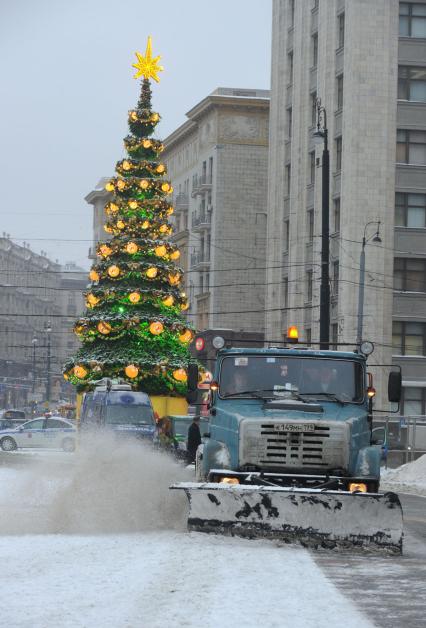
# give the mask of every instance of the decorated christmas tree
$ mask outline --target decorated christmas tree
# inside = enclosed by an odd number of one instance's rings
[[[135,387],[150,394],[169,395],[182,395],[186,392],[187,367],[191,360],[188,345],[193,337],[193,332],[181,313],[188,308],[187,296],[179,290],[183,272],[176,264],[181,252],[168,239],[173,230],[167,219],[174,212],[171,202],[172,186],[165,178],[166,167],[159,158],[164,147],[161,141],[152,137],[161,116],[151,108],[150,78],[158,82],[158,72],[163,69],[158,63],[160,57],[152,57],[151,38],[148,39],[145,57],[138,53],[135,78],[143,77],[140,98],[137,107],[129,112],[128,122],[130,133],[123,141],[128,156],[116,164],[116,175],[104,186],[113,196],[105,206],[106,222],[103,229],[114,237],[97,245],[97,260],[93,265],[89,275],[91,282],[86,298],[87,312],[76,323],[74,329],[83,345],[76,355],[67,362],[64,369],[64,377],[81,388],[88,388],[101,378],[126,379]]]

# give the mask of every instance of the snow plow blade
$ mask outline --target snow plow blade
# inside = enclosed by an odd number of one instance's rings
[[[203,483],[181,482],[169,488],[184,490],[188,498],[190,507],[187,528],[192,531],[242,536],[250,538],[270,538],[288,542],[299,542],[302,546],[350,549],[359,548],[364,550],[381,551],[398,554],[402,554],[403,522],[401,505],[397,494],[355,493],[315,489],[293,489],[248,485],[233,485],[217,483]]]

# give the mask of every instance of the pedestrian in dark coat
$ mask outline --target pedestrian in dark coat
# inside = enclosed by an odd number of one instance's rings
[[[199,424],[200,424],[200,416],[194,416],[193,420],[188,430],[187,449],[187,456],[188,464],[193,463],[195,460],[196,452],[198,447],[201,443],[201,436]]]

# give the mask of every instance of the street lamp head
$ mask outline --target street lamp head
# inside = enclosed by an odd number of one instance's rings
[[[32,340],[32,344],[34,345],[38,343],[38,340],[35,336]]]
[[[382,239],[380,237],[379,233],[377,232],[373,238],[373,240],[371,241],[378,243],[382,243]]]
[[[318,129],[318,130],[314,132],[312,136],[314,141],[315,145],[319,146],[319,145],[323,144],[325,135],[323,130]]]

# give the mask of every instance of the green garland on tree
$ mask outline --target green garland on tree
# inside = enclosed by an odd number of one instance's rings
[[[106,190],[112,193],[112,200],[105,205],[106,221],[103,229],[114,237],[97,245],[97,260],[93,265],[89,275],[91,282],[86,298],[87,312],[75,323],[74,330],[83,344],[75,356],[69,359],[64,368],[64,378],[83,389],[88,388],[103,377],[127,379],[135,387],[151,394],[182,395],[186,392],[187,366],[191,361],[188,346],[193,338],[193,330],[181,314],[188,308],[187,298],[179,288],[183,271],[175,264],[181,255],[175,244],[167,241],[173,229],[167,220],[174,210],[169,198],[173,191],[171,183],[164,179],[167,167],[158,159],[165,146],[160,141],[151,137],[160,119],[160,114],[152,111],[150,78],[158,81],[157,72],[163,69],[158,64],[159,57],[152,58],[150,37],[144,57],[136,52],[138,58],[136,78],[143,76],[141,93],[137,108],[129,112],[128,122],[130,134],[123,140],[128,156],[116,164],[117,175],[106,184]]]

